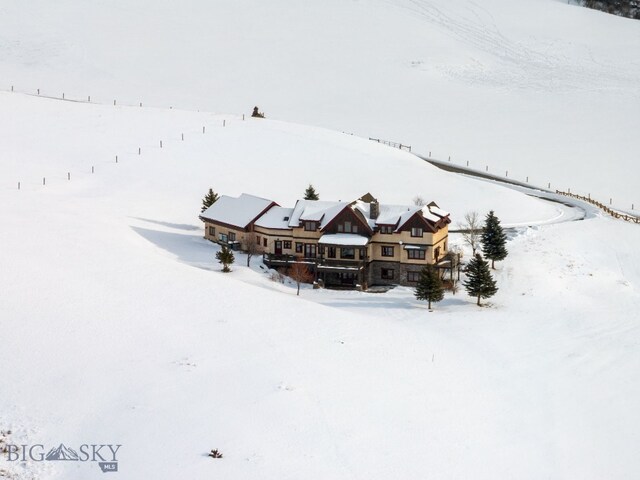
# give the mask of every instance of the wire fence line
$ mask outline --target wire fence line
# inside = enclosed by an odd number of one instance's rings
[[[112,103],[98,102],[88,96],[84,99],[75,98],[71,98],[64,93],[59,96],[45,94],[41,89],[35,89],[35,91],[21,91],[12,86],[8,89],[4,89],[0,88],[0,92],[11,93],[61,101],[107,106],[111,105],[115,106],[157,108],[166,110],[173,109],[173,107],[144,105],[141,101],[137,105],[129,104],[120,104],[115,98]],[[239,115],[228,115],[227,118],[221,118],[219,122],[214,124],[209,120],[198,130],[193,130],[193,125],[188,128],[181,131],[176,138],[168,138],[182,144],[185,140],[185,131],[193,135],[191,136],[200,136],[206,134],[209,127],[226,127],[230,118],[238,120],[245,121],[245,114]],[[64,178],[66,183],[72,180],[79,172],[81,175],[89,173],[89,165],[86,165],[86,171],[76,172],[72,175],[73,170],[66,171],[64,175],[39,176],[37,181],[24,182],[23,179],[15,182],[13,188],[17,190],[23,190],[26,185],[39,185],[43,187],[49,185],[51,178],[58,180]],[[101,164],[118,164],[124,155],[107,155],[90,166],[91,175],[96,173],[96,165]],[[143,149],[140,145],[135,153],[124,154],[128,156],[139,156],[143,154]],[[168,144],[159,138],[155,148],[161,149]],[[145,151],[155,147],[145,146]],[[112,160],[107,160],[110,156]],[[147,144],[148,140],[143,143]]]

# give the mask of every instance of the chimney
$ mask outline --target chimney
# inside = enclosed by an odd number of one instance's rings
[[[377,200],[373,200],[375,201],[370,202],[370,218],[374,220],[378,218],[379,214],[379,204]]]

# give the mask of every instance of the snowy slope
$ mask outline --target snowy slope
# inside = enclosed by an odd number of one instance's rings
[[[0,399],[0,424],[22,443],[121,443],[119,478],[395,478],[634,478],[640,469],[634,446],[640,420],[634,407],[640,397],[637,386],[639,330],[635,312],[640,304],[640,263],[633,247],[640,239],[639,228],[601,217],[525,231],[509,243],[511,255],[498,272],[500,291],[490,307],[479,310],[468,296],[450,296],[431,314],[403,287],[383,295],[305,290],[297,298],[293,286],[274,283],[256,264],[249,270],[240,254],[233,273],[224,275],[213,261],[215,246],[203,240],[197,215],[200,196],[212,181],[239,190],[247,184],[260,195],[294,198],[310,174],[295,169],[285,183],[270,183],[262,159],[272,156],[290,166],[311,154],[361,172],[363,163],[398,164],[415,169],[410,178],[386,176],[376,191],[386,196],[406,195],[400,182],[420,182],[412,177],[442,175],[443,197],[452,191],[468,205],[496,203],[523,221],[523,213],[548,214],[545,205],[514,191],[441,172],[407,154],[351,136],[302,126],[203,114],[216,128],[202,135],[198,113],[82,105],[2,94],[4,127],[14,129],[1,144],[22,161],[3,167],[3,176],[30,178],[21,191],[7,184],[0,191],[2,220],[0,259],[2,266],[0,363],[4,366]],[[17,478],[102,478],[95,464],[1,465]],[[51,134],[78,133],[56,144],[59,155],[47,157],[42,135],[15,126],[20,115],[33,119],[37,111],[57,121],[45,130]],[[153,139],[176,130],[187,132],[184,143],[176,133],[160,150]],[[319,172],[323,180],[334,179],[321,193],[339,191],[340,179]],[[44,169],[54,173],[44,188],[34,176]],[[224,452],[220,461],[205,456],[212,447]],[[123,153],[117,165],[110,157],[114,149]],[[70,164],[75,174],[69,182],[63,173]],[[100,167],[92,176],[87,169],[90,163]],[[20,145],[32,150],[21,156]],[[502,189],[514,197],[499,197]]]
[[[15,443],[77,446],[82,443],[121,443],[119,472],[113,478],[354,479],[423,478],[446,479],[638,479],[639,386],[640,228],[589,212],[585,221],[550,224],[570,219],[569,210],[487,182],[444,173],[413,156],[366,140],[369,135],[410,143],[420,151],[498,171],[509,169],[509,176],[608,197],[613,189],[626,204],[635,201],[638,141],[628,128],[638,124],[638,23],[550,0],[432,0],[285,1],[99,2],[36,2],[0,4],[0,67],[5,88],[82,99],[91,94],[93,105],[0,93],[0,427]],[[497,265],[498,294],[481,310],[465,294],[450,295],[430,313],[405,287],[383,294],[304,289],[298,298],[292,285],[273,282],[255,259],[250,269],[240,254],[231,274],[222,274],[213,259],[217,247],[203,240],[198,214],[201,197],[209,187],[233,196],[245,191],[291,205],[310,181],[325,199],[350,199],[369,191],[387,203],[407,203],[416,194],[435,200],[457,218],[470,209],[494,209],[506,223],[526,226],[510,232],[508,260]],[[72,479],[104,478],[97,466],[67,462],[9,464],[0,453],[0,474],[13,479]],[[268,113],[268,121],[241,119],[256,103]],[[218,461],[205,456],[214,447],[225,455]]]
[[[180,215],[195,221],[202,196],[210,187],[220,194],[236,195],[244,192],[272,199],[284,206],[293,206],[309,183],[313,183],[325,200],[354,200],[369,191],[386,203],[411,205],[416,195],[437,203],[460,219],[467,211],[474,209],[482,213],[494,208],[506,223],[534,223],[560,220],[565,211],[561,206],[547,203],[498,186],[448,174],[408,153],[353,136],[318,128],[241,117],[167,109],[94,105],[66,102],[14,94],[0,93],[0,106],[4,113],[0,121],[0,155],[5,159],[0,165],[0,187],[14,191],[9,197],[19,202],[16,185],[20,182],[21,193],[39,192],[44,188],[53,188],[61,192],[74,187],[76,180],[88,180],[94,166],[94,177],[105,178],[107,194],[122,186],[121,174],[143,182],[146,175],[157,179],[157,186],[144,202],[152,205],[164,197],[169,183],[177,183],[182,198],[190,200],[157,213],[169,219],[180,204]],[[143,208],[139,201],[132,208]],[[50,118],[57,118],[52,126]]]
[[[528,175],[533,183],[590,194],[625,209],[640,205],[635,178],[640,177],[636,160],[640,142],[634,133],[640,124],[640,61],[640,23],[553,0],[375,0],[306,2],[195,0],[188,3],[114,0],[87,5],[77,0],[23,3],[5,2],[0,15],[0,49],[4,89],[14,85],[18,90],[79,98],[159,105],[248,114],[257,103],[269,117],[411,144],[420,152],[482,168],[523,180]]]

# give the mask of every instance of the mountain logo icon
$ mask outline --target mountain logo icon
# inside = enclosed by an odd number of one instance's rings
[[[57,448],[52,448],[46,455],[45,459],[48,461],[79,461],[79,457],[77,452],[61,443]]]

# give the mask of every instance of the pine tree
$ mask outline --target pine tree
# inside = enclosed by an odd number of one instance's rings
[[[307,200],[319,200],[319,195],[315,190],[312,184],[309,184],[308,188],[305,190],[304,199]]]
[[[477,297],[477,304],[479,307],[481,298],[491,298],[498,290],[496,284],[491,275],[488,262],[484,261],[478,253],[469,263],[466,273],[467,279],[462,283],[467,291],[469,296]]]
[[[506,236],[500,224],[500,220],[495,216],[493,211],[490,211],[485,220],[485,223],[481,238],[482,248],[484,256],[492,261],[491,268],[495,269],[494,262],[502,260],[507,256],[508,252],[506,248]]]
[[[216,252],[216,258],[223,266],[222,271],[226,273],[231,271],[229,265],[234,264],[235,258],[232,250],[230,250],[227,246],[223,246],[220,251]]]
[[[203,212],[217,201],[219,197],[217,193],[214,193],[212,189],[210,188],[208,192],[205,196],[202,201],[202,205],[201,212]]]
[[[444,289],[442,285],[442,282],[438,273],[434,266],[429,264],[422,269],[421,276],[416,287],[414,295],[419,300],[424,300],[428,301],[428,307],[431,311],[431,303],[441,301],[444,297]]]

